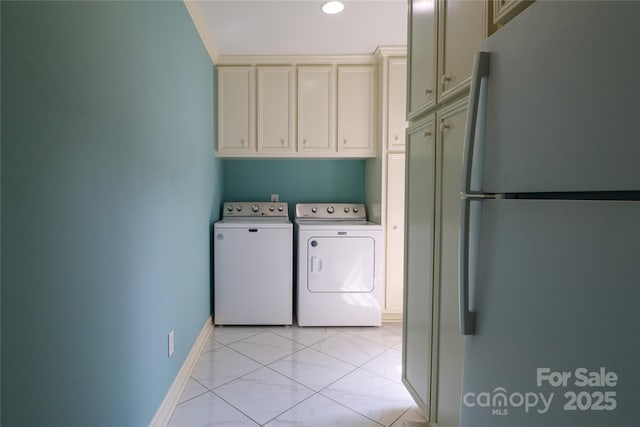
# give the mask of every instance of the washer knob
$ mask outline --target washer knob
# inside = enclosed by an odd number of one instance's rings
[[[314,207],[312,207],[311,211],[314,213],[318,212],[317,211],[317,209],[314,205]]]
[[[236,209],[239,213],[240,212],[242,211],[242,207],[241,205],[237,205]]]
[[[345,207],[344,210],[345,213],[348,213],[350,211],[349,207]]]
[[[233,210],[233,206],[232,205],[228,205],[227,207],[227,211],[230,212],[234,211]]]
[[[251,206],[252,213],[253,212],[258,212],[259,210],[259,209],[258,205],[255,204]]]
[[[329,214],[333,214],[335,210],[333,206],[329,206],[327,207],[327,211]]]
[[[279,205],[278,207],[278,211],[281,212],[284,210],[283,205]]]
[[[269,211],[273,212],[275,208],[274,207],[272,204],[269,208]]]
[[[353,212],[356,213],[360,212],[359,211],[359,208],[355,206],[353,208]]]

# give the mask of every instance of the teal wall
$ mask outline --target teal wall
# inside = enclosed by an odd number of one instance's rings
[[[288,202],[292,215],[296,203],[327,202],[364,202],[364,180],[365,160],[325,160],[315,159],[311,160],[293,159],[278,160],[274,159],[260,160],[224,160],[224,196],[226,201],[268,201],[271,194],[276,193],[280,195],[280,200]]]
[[[213,157],[214,111],[213,66],[182,2],[1,2],[2,67],[1,194],[1,248],[2,426],[139,426],[148,425],[210,313],[210,224],[217,219],[222,193],[222,163]],[[167,333],[175,329],[176,351],[172,358],[167,358]]]

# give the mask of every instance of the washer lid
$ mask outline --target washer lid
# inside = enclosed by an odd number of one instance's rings
[[[234,217],[230,218],[224,218],[213,224],[217,227],[232,228],[292,228],[292,223],[288,218],[276,217],[257,217],[253,218],[241,217]]]

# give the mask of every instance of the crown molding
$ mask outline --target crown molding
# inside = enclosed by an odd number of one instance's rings
[[[374,64],[375,60],[375,55],[220,55],[215,65],[307,65],[330,64],[339,64],[362,65]]]
[[[407,56],[407,50],[406,46],[379,46],[375,49],[374,54],[376,57],[395,56]]]
[[[214,64],[217,64],[219,60],[219,54],[214,42],[205,24],[200,8],[196,2],[191,0],[183,0],[186,8],[190,16],[211,59]]]

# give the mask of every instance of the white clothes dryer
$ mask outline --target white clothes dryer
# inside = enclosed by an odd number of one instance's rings
[[[296,317],[299,326],[379,326],[381,322],[381,303],[382,299],[381,280],[382,226],[367,222],[364,204],[318,204],[297,204],[295,223],[297,238],[297,278]]]
[[[226,202],[223,208],[223,218],[214,224],[214,325],[291,325],[293,313],[293,228],[288,216],[288,204],[283,202],[250,202],[234,203]]]

